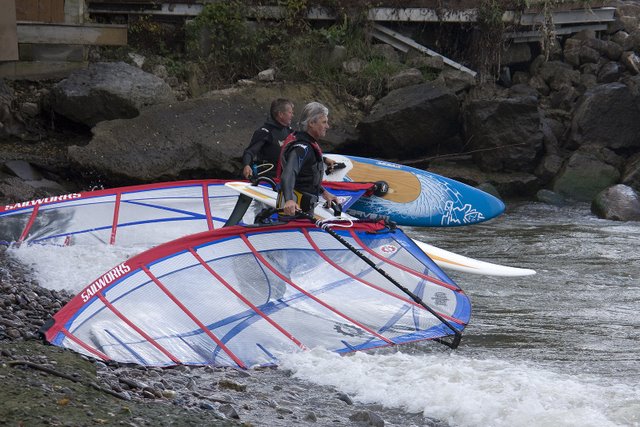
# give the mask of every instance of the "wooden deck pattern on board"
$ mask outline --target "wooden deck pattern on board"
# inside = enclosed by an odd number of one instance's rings
[[[408,203],[413,201],[418,198],[421,193],[421,183],[415,175],[405,171],[388,169],[369,164],[358,162],[351,159],[353,167],[347,174],[350,179],[356,182],[371,182],[371,177],[376,176],[378,180],[384,180],[389,186],[389,192],[382,198],[398,203]]]

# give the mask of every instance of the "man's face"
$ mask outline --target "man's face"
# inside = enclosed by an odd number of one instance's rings
[[[327,131],[329,128],[328,117],[325,115],[321,115],[315,122],[309,123],[308,128],[308,133],[312,136],[317,140],[325,136]]]
[[[285,111],[277,113],[277,120],[281,125],[286,126],[290,126],[293,119],[294,114],[293,111],[293,105],[289,104],[285,107]]]

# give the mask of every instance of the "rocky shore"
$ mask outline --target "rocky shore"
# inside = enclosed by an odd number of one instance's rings
[[[370,426],[447,425],[440,422],[423,418],[423,413],[411,413],[355,403],[350,396],[328,387],[313,385],[297,379],[289,371],[273,368],[267,368],[248,371],[218,368],[181,366],[169,369],[150,368],[118,364],[107,364],[80,356],[71,351],[44,344],[37,335],[39,327],[72,297],[69,293],[47,290],[30,278],[30,272],[7,253],[7,247],[0,246],[0,413],[0,424],[33,426],[40,425],[79,426],[109,425],[144,426],[200,426],[204,425],[227,426],[241,425],[270,426],[310,425],[317,426],[352,425]]]

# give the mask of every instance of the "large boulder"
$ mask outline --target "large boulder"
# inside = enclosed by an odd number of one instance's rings
[[[55,85],[51,93],[51,105],[55,112],[73,121],[81,123],[91,127],[102,121],[107,120],[130,118],[136,117],[143,108],[157,104],[174,102],[176,98],[170,86],[160,78],[123,62],[115,63],[95,63],[84,69],[75,71],[67,78]]]
[[[592,202],[591,207],[592,212],[601,218],[620,221],[640,221],[640,196],[635,190],[628,186],[622,184],[618,184],[604,190],[597,195]]]
[[[634,95],[628,86],[622,83],[611,83],[596,86],[586,91],[576,106],[572,121],[570,138],[572,143],[578,146],[592,143],[614,149],[623,148],[640,147],[640,103],[637,95]]]
[[[606,163],[595,154],[587,152],[578,151],[573,154],[565,163],[560,171],[553,181],[552,186],[553,191],[569,198],[581,201],[591,201],[600,191],[617,183],[620,177],[618,169]]]
[[[542,155],[544,137],[542,121],[543,117],[538,109],[538,103],[536,98],[531,96],[522,97],[487,99],[479,99],[471,101],[465,105],[463,113],[464,120],[465,140],[468,141],[467,149],[473,153],[473,159],[483,170],[492,171],[516,171],[533,172],[537,161]]]
[[[68,147],[69,158],[77,169],[113,184],[194,178],[236,178],[239,174],[241,156],[253,133],[266,119],[271,101],[278,97],[287,97],[295,103],[295,112],[300,111],[304,104],[312,100],[322,101],[330,110],[329,116],[332,127],[329,131],[330,136],[337,131],[347,133],[348,124],[355,121],[350,114],[331,94],[329,90],[309,85],[265,86],[258,85],[213,92],[202,98],[150,107],[142,111],[138,118],[103,121],[93,128],[94,136],[88,145]]]
[[[360,122],[357,127],[361,133],[361,140],[368,145],[368,151],[374,152],[379,156],[387,156],[393,158],[405,158],[430,153],[439,147],[446,150],[448,142],[458,134],[458,125],[459,104],[455,94],[433,83],[426,83],[405,87],[392,91],[373,106],[371,113]]]

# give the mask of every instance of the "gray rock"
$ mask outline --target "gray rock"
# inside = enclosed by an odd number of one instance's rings
[[[588,46],[582,45],[579,51],[579,59],[581,64],[590,63],[597,63],[600,59],[600,53],[596,50]]]
[[[633,188],[638,191],[640,191],[640,154],[636,154],[636,155],[627,160],[624,166],[621,181],[621,183],[629,186]]]
[[[591,201],[595,195],[604,189],[618,182],[620,175],[619,171],[614,167],[605,163],[595,155],[589,153],[575,152],[565,163],[562,169],[554,179],[552,185],[553,191],[570,198],[580,201]]]
[[[536,200],[545,203],[556,206],[564,206],[567,202],[565,198],[561,195],[550,190],[543,189],[536,192]]]
[[[88,69],[75,71],[68,77],[55,85],[51,94],[52,107],[55,112],[72,120],[92,127],[101,121],[136,117],[142,109],[151,105],[171,102],[175,102],[175,96],[168,84],[158,77],[122,62],[117,63],[99,63],[91,64]]]
[[[570,141],[578,146],[586,144],[593,143],[615,149],[620,148],[640,147],[640,103],[637,96],[633,94],[629,87],[622,83],[608,83],[610,84],[599,85],[585,92],[576,105],[572,120],[571,127]]]
[[[459,129],[458,120],[459,107],[457,98],[454,94],[431,83],[425,83],[395,90],[379,100],[374,106],[370,114],[360,121],[358,128],[361,133],[361,140],[368,144],[368,150],[376,153],[380,156],[389,156],[393,158],[406,158],[419,154],[424,155],[431,148],[440,146],[445,147],[447,142],[457,134]]]
[[[598,83],[610,83],[618,81],[624,71],[624,67],[619,62],[613,61],[609,61],[602,66],[598,72],[597,77]]]
[[[549,182],[555,176],[556,176],[563,164],[563,159],[558,155],[554,154],[550,154],[543,157],[542,161],[539,163],[534,172],[537,177],[539,177],[543,184]]]
[[[346,394],[342,392],[340,392],[336,394],[337,399],[344,402],[348,405],[353,405],[353,402],[351,398]]]
[[[218,407],[218,410],[228,418],[231,419],[240,419],[240,417],[238,413],[234,407],[232,405],[228,404],[223,404]]]
[[[622,184],[618,184],[604,190],[597,195],[592,202],[591,207],[592,212],[601,218],[619,221],[640,221],[640,195],[635,190],[628,186]]]
[[[465,106],[463,112],[465,140],[469,141],[468,148],[473,154],[474,162],[484,170],[491,171],[500,171],[504,170],[532,172],[537,160],[542,154],[544,136],[542,130],[542,116],[538,108],[537,100],[533,97],[519,97],[517,98],[501,98],[490,100],[483,99],[469,102]]]
[[[566,40],[564,46],[563,53],[565,62],[566,62],[576,67],[580,65],[580,58],[579,54],[581,45],[583,41],[573,37]]]
[[[271,68],[269,68],[258,73],[257,77],[259,81],[269,82],[275,80],[275,70]]]
[[[397,51],[390,45],[385,43],[380,43],[371,45],[371,52],[372,56],[377,56],[382,58],[389,62],[394,63],[400,62],[399,55]]]
[[[378,427],[384,427],[385,423],[381,417],[375,413],[370,411],[359,411],[352,414],[349,418],[350,420],[363,425]]]
[[[485,182],[478,185],[477,188],[481,190],[498,198],[500,198],[501,197],[499,192],[497,188],[492,184],[488,182]]]
[[[303,421],[311,422],[313,423],[317,422],[317,417],[315,413],[316,412],[310,411],[303,417]]]
[[[39,180],[43,178],[39,171],[38,171],[29,163],[23,160],[11,160],[4,163],[5,168],[9,170],[13,174],[18,177],[24,180]]]
[[[408,86],[416,85],[424,82],[424,78],[420,70],[415,68],[411,68],[406,70],[401,71],[390,77],[387,86],[389,90],[393,90]]]
[[[459,94],[467,91],[476,86],[477,83],[475,77],[471,76],[470,74],[460,70],[454,69],[446,66],[438,76],[438,80],[443,82],[445,87],[454,93]]]
[[[610,40],[615,43],[617,44],[625,51],[629,50],[629,44],[630,38],[629,33],[623,30],[621,30],[614,33]]]
[[[39,113],[40,115],[40,108],[38,104],[33,102],[25,102],[20,105],[20,112],[24,115],[30,117],[36,117]]]
[[[629,51],[631,52],[624,52],[622,55],[620,60],[625,67],[630,73],[635,75],[640,74],[640,58],[635,52]]]

